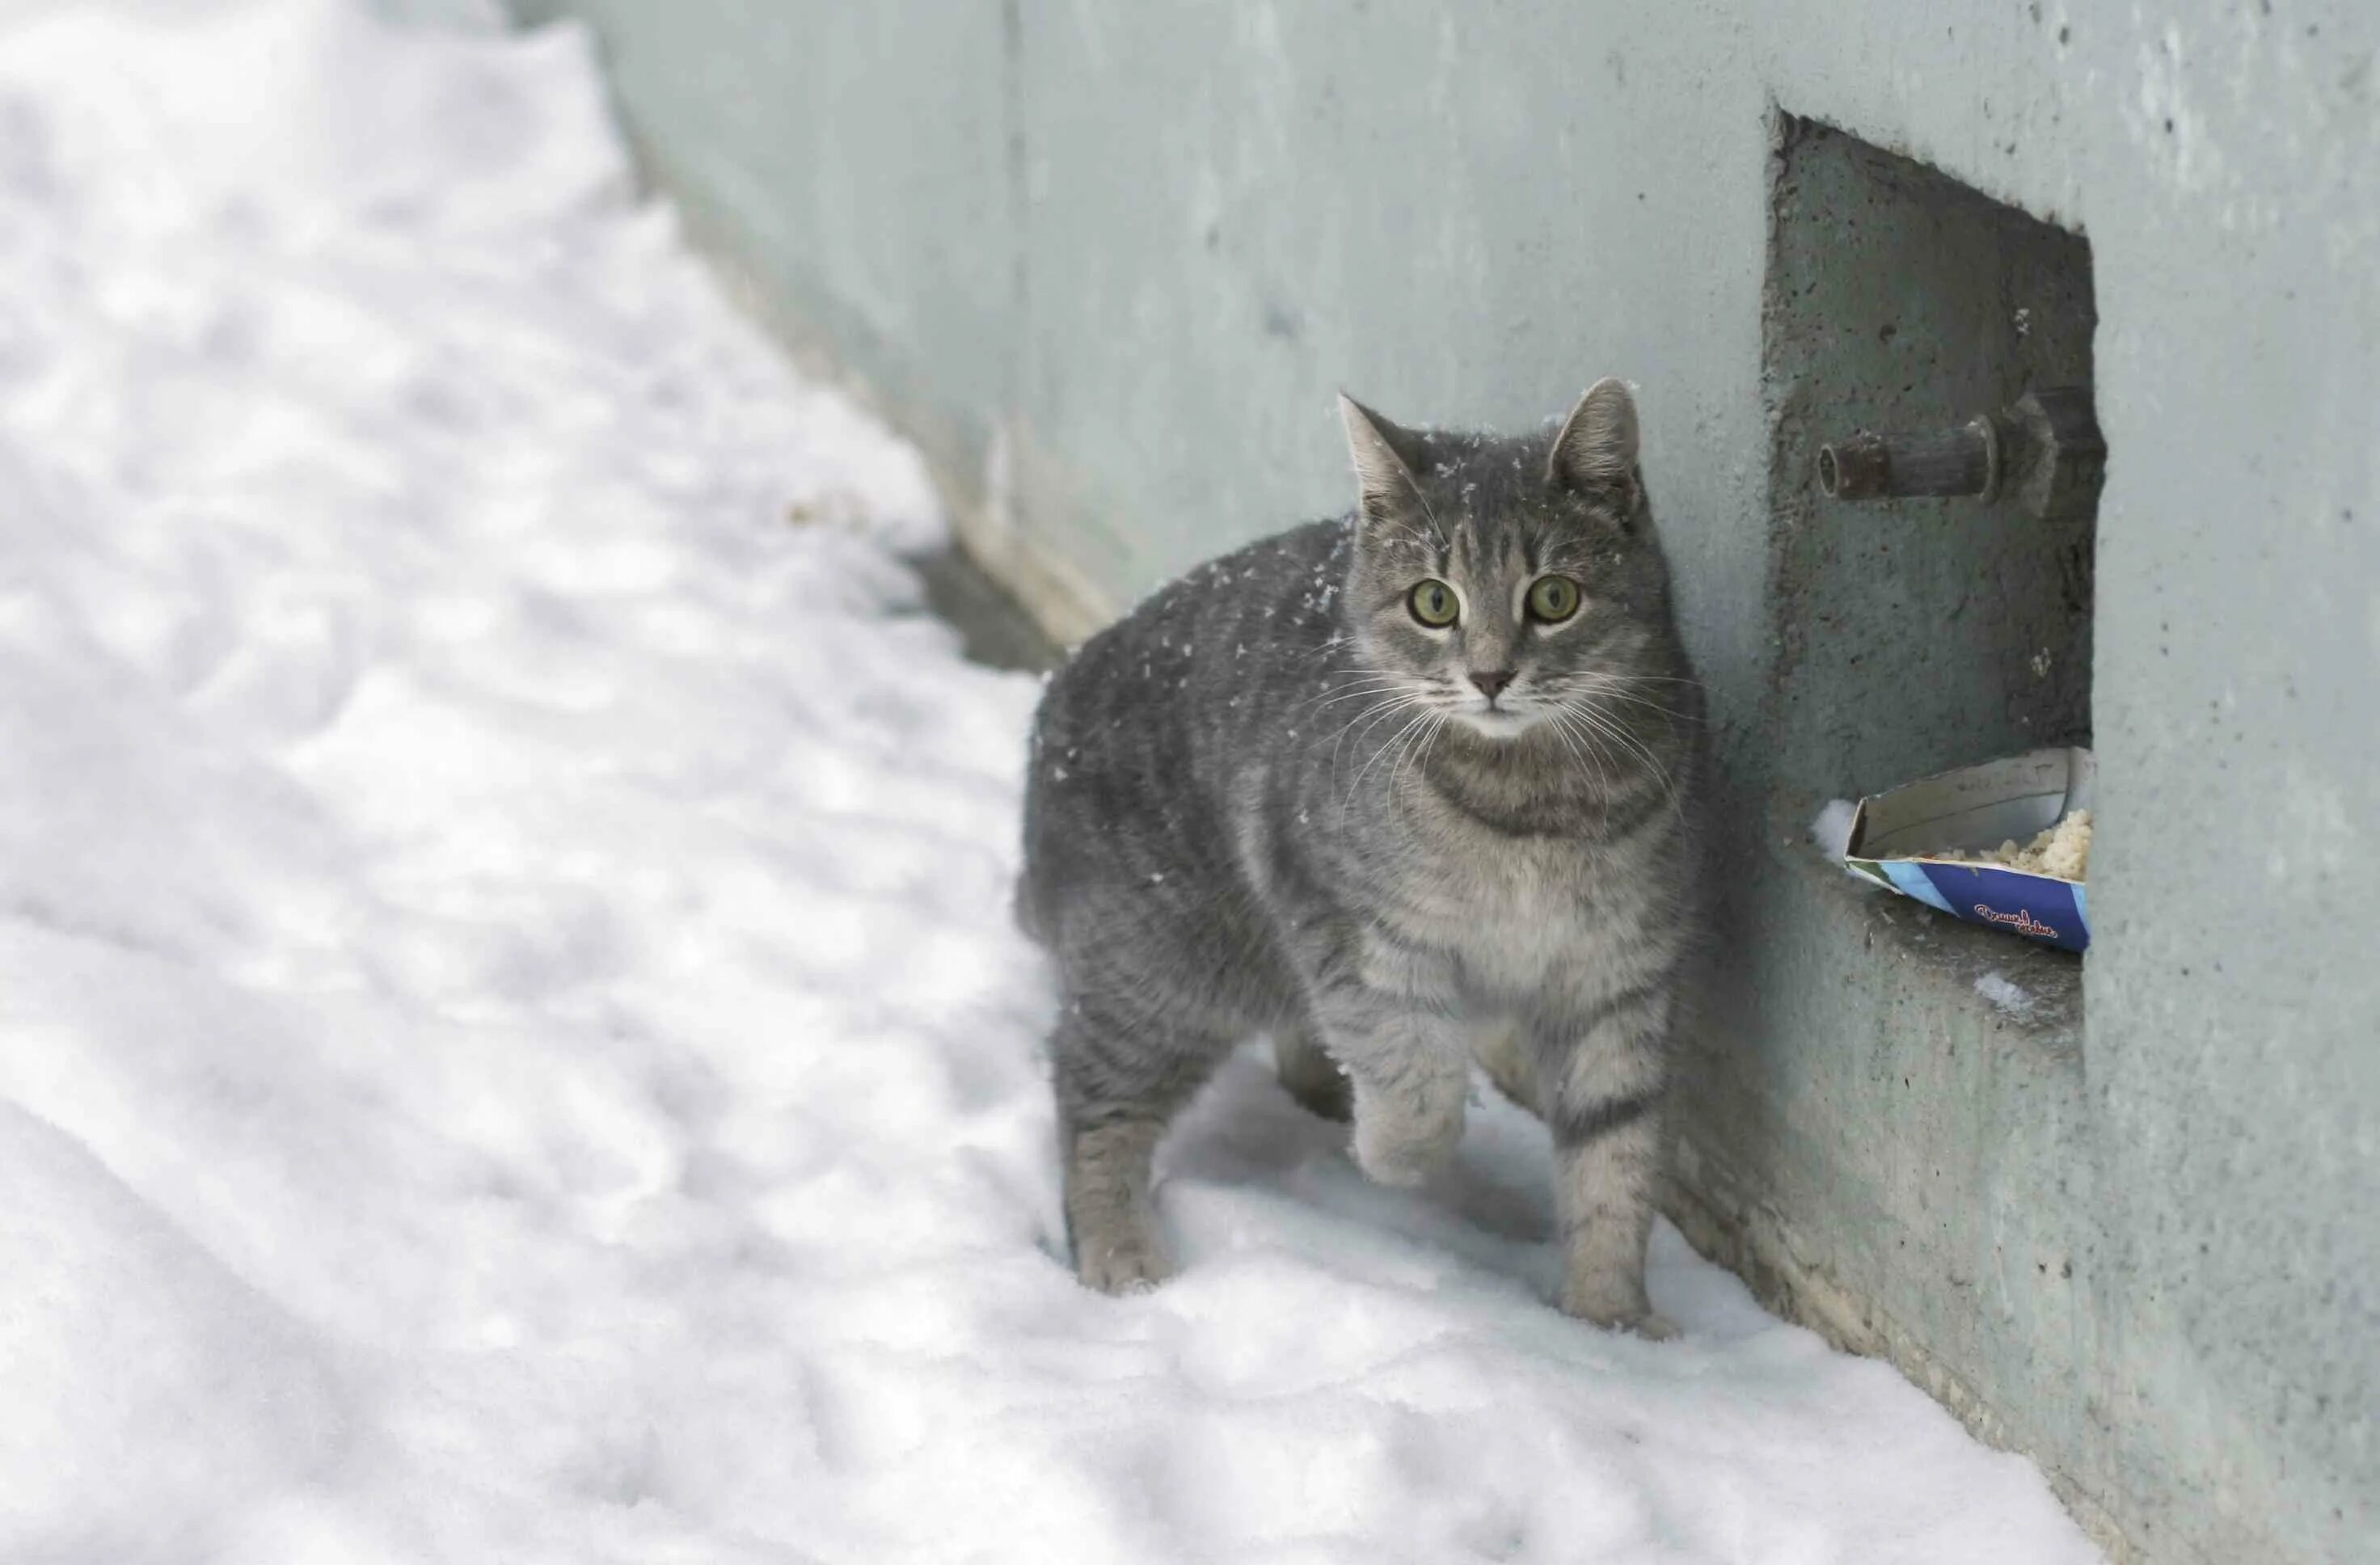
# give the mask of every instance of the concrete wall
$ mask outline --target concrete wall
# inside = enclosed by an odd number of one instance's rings
[[[1330,393],[1342,383],[1401,419],[1510,425],[1549,417],[1606,371],[1638,384],[1651,482],[1715,706],[1729,825],[1730,957],[1694,1075],[1677,1213],[1695,1239],[1840,1341],[1889,1354],[1991,1438],[2033,1452],[2117,1551],[2155,1560],[2304,1561],[2380,1558],[2380,916],[2363,887],[2380,831],[2380,13],[2363,2],[1930,5],[1897,0],[1509,0],[1509,4],[1033,0],[528,0],[593,23],[650,167],[789,338],[863,382],[929,449],[964,510],[970,543],[1062,630],[1079,630],[1196,558],[1346,500]],[[2093,952],[2081,964],[1861,894],[1800,843],[1815,804],[2078,726],[2086,716],[2101,765]],[[2032,374],[2092,373],[2112,459],[2078,577],[2006,508],[1837,507],[1810,491],[1809,447],[1859,420],[1962,416]],[[1991,970],[2035,993],[2031,1015],[1995,1011],[1973,989]],[[2014,330],[2015,310],[2055,295],[2050,344]],[[1915,161],[1981,195],[1938,189],[1871,148]],[[2005,225],[1997,200],[2088,241]]]

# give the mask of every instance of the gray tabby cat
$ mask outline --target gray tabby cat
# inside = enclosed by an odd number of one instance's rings
[[[1663,558],[1640,479],[1636,412],[1625,386],[1608,379],[1589,391],[1557,432],[1512,439],[1402,429],[1342,397],[1360,501],[1353,516],[1278,534],[1196,569],[1084,644],[1050,683],[1039,707],[1026,808],[1019,921],[1052,952],[1063,993],[1052,1044],[1067,1220],[1082,1282],[1111,1292],[1154,1285],[1170,1272],[1151,1220],[1151,1157],[1168,1122],[1239,1039],[1271,1033],[1285,1086],[1318,1112],[1353,1119],[1355,1160],[1375,1181],[1418,1185],[1449,1162],[1462,1134],[1470,1059],[1552,1128],[1565,1270],[1560,1306],[1591,1321],[1664,1336],[1643,1285],[1676,991],[1700,921],[1696,854],[1701,695],[1675,628]]]

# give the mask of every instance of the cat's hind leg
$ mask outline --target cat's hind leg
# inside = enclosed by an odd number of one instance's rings
[[[1213,1071],[1232,1040],[1165,1026],[1153,1018],[1074,998],[1065,1004],[1052,1037],[1062,1158],[1062,1201],[1077,1278],[1084,1285],[1110,1294],[1148,1290],[1170,1278],[1173,1269],[1157,1232],[1151,1190],[1154,1154],[1169,1122]]]
[[[1169,1279],[1173,1269],[1156,1233],[1149,1186],[1155,1148],[1165,1128],[1161,1120],[1123,1119],[1064,1130],[1063,1197],[1067,1227],[1077,1277],[1084,1286],[1111,1294],[1146,1291]]]
[[[1307,1027],[1297,1024],[1286,1024],[1274,1032],[1273,1040],[1277,1074],[1282,1086],[1295,1101],[1319,1118],[1345,1123],[1353,1115],[1352,1086],[1348,1076]]]
[[[1538,1085],[1536,1068],[1529,1051],[1525,1026],[1518,1017],[1500,1017],[1475,1025],[1470,1035],[1472,1054],[1494,1086],[1512,1102],[1534,1115],[1543,1118],[1538,1106]]]

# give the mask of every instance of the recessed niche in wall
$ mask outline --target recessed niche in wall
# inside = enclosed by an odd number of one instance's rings
[[[1940,173],[1808,119],[1785,117],[1774,175],[1764,328],[1764,368],[1773,431],[1773,606],[1780,643],[1779,758],[1783,778],[1821,795],[1875,791],[1946,768],[2050,744],[2089,743],[2095,505],[2050,520],[2030,515],[2019,497],[1852,503],[1822,494],[1813,473],[1819,446],[1856,431],[1945,429],[2008,407],[2030,389],[2091,386],[2095,317],[2090,249],[2085,238],[1994,200]]]

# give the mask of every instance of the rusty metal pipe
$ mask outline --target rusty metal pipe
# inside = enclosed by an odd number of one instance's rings
[[[1998,414],[1982,415],[1952,427],[1915,432],[1880,434],[1864,430],[1819,448],[1815,471],[1821,490],[1831,498],[1853,502],[1925,497],[1972,497],[1993,502],[2005,491],[2035,516],[2050,518],[2085,515],[2094,508],[2104,477],[2107,452],[2087,387],[2034,390]]]
[[[1816,460],[1820,487],[1831,498],[1853,501],[1914,497],[1995,497],[2000,482],[2002,439],[1990,418],[1979,417],[1951,429],[1881,434],[1864,430],[1820,448]]]

